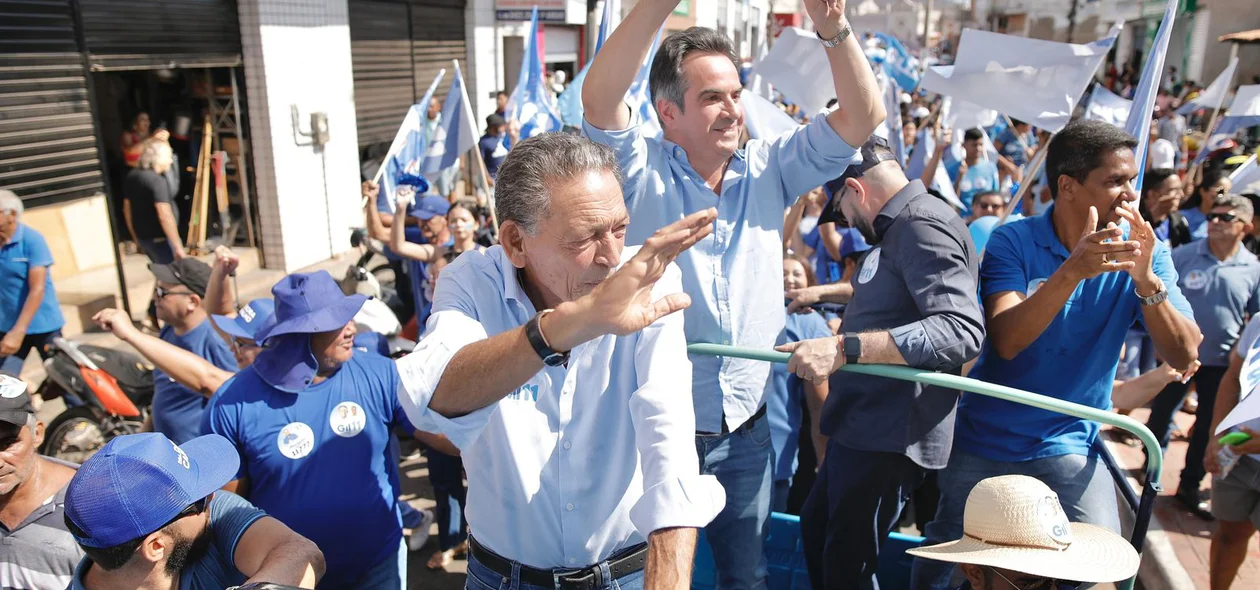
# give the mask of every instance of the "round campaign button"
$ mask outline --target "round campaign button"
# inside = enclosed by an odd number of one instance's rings
[[[1199,269],[1195,269],[1188,272],[1185,279],[1185,288],[1191,290],[1198,290],[1202,289],[1207,285],[1208,281],[1207,273]]]
[[[292,422],[281,429],[277,437],[277,447],[285,457],[292,459],[300,459],[310,454],[315,444],[315,438],[312,429],[303,422]]]
[[[878,270],[881,248],[877,247],[872,249],[863,261],[863,265],[858,277],[859,284],[866,284],[873,278]]]
[[[353,437],[363,431],[366,423],[366,417],[363,408],[355,402],[343,402],[335,406],[330,415],[329,420],[330,427],[337,436],[348,438]]]

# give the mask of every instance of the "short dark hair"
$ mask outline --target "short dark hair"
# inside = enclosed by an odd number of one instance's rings
[[[79,544],[88,558],[107,571],[117,570],[127,563],[136,552],[141,544],[149,535],[145,535],[112,547],[104,548],[97,548]],[[67,514],[64,519],[68,529],[75,537],[86,538],[90,536],[74,523]]]
[[[964,141],[970,141],[981,140],[983,136],[983,132],[978,128],[967,129],[964,133]]]
[[[996,190],[988,190],[977,193],[973,197],[972,203],[977,202],[984,198],[995,195],[1001,198],[1004,204],[1007,200],[1006,196],[1000,191]]]
[[[692,27],[683,31],[669,35],[661,44],[653,60],[650,70],[649,85],[654,107],[657,100],[663,99],[672,102],[678,106],[680,110],[684,108],[684,96],[688,86],[681,70],[684,59],[695,52],[720,54],[730,59],[736,70],[740,70],[740,61],[734,49],[733,42],[722,33],[708,27]]]
[[[499,96],[509,96],[507,92],[504,90],[498,90],[496,93],[496,98]]]
[[[1142,189],[1142,197],[1145,198],[1149,192],[1161,185],[1170,177],[1176,175],[1176,170],[1169,168],[1156,168],[1145,171]]]
[[[1103,121],[1080,119],[1065,126],[1050,142],[1046,158],[1046,176],[1052,197],[1057,197],[1059,177],[1065,175],[1079,181],[1084,183],[1090,172],[1102,165],[1104,157],[1122,149],[1133,150],[1137,145],[1137,140],[1121,129]]]

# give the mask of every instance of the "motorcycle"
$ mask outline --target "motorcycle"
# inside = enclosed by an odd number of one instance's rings
[[[51,354],[44,364],[47,376],[36,392],[46,401],[60,397],[66,402],[66,409],[47,425],[40,453],[80,465],[115,436],[140,432],[149,417],[154,391],[153,366],[134,353],[77,343],[58,336],[47,348]]]

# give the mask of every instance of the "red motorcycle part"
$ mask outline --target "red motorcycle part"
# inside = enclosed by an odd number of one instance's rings
[[[87,386],[94,394],[106,411],[113,415],[125,417],[139,417],[141,414],[139,410],[118,385],[115,378],[102,370],[79,366],[80,372]]]

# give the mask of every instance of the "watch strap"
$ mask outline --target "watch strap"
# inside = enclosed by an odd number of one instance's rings
[[[844,25],[838,33],[833,38],[823,38],[816,30],[816,35],[825,47],[829,48],[833,48],[844,42],[852,32],[852,27],[846,20]]]
[[[845,334],[842,339],[842,349],[845,359],[845,364],[857,364],[861,357],[861,338],[856,334]]]
[[[569,359],[569,352],[557,352],[551,348],[542,332],[540,325],[541,318],[553,310],[548,309],[540,312],[530,319],[525,325],[526,338],[535,352],[547,366],[558,366],[564,364]]]
[[[1158,291],[1149,296],[1143,296],[1135,290],[1135,294],[1139,299],[1142,306],[1152,306],[1161,304],[1168,299],[1169,295],[1167,288],[1162,285],[1161,286]]]

